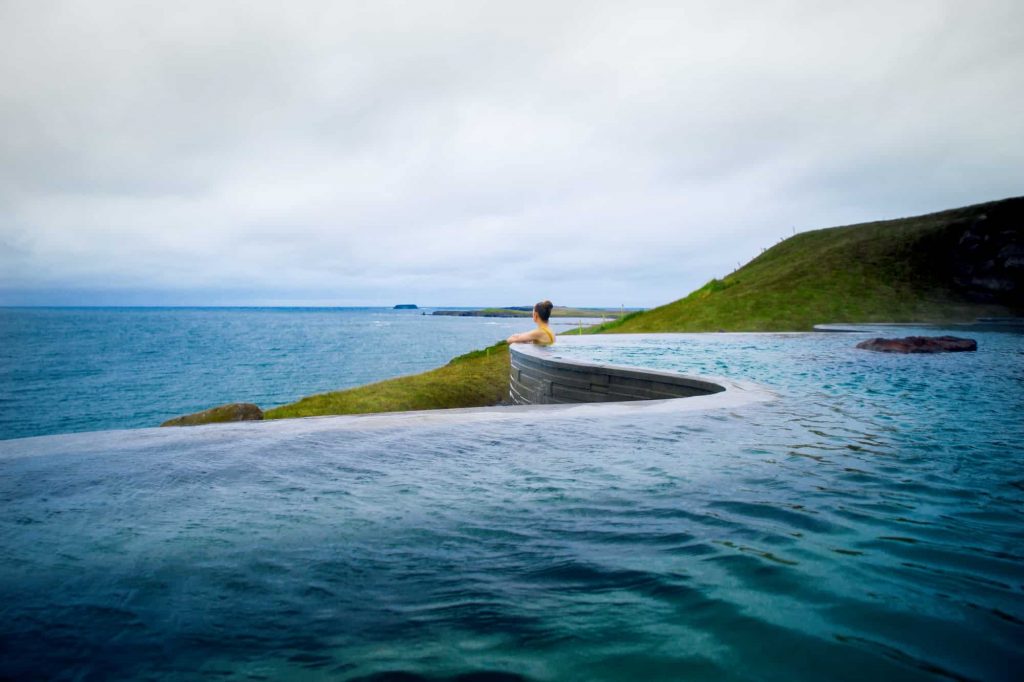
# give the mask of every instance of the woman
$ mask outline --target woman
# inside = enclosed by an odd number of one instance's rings
[[[530,331],[510,336],[507,340],[508,344],[519,343],[533,343],[541,345],[552,345],[555,341],[555,335],[548,324],[553,305],[549,299],[536,304],[533,309],[533,321],[537,324],[538,328]]]

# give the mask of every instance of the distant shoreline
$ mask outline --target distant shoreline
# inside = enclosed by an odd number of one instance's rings
[[[532,307],[526,306],[515,306],[500,308],[486,308],[474,310],[434,310],[431,315],[448,316],[471,317],[522,318],[528,318],[532,316]],[[551,317],[594,318],[609,318],[616,319],[624,315],[640,309],[584,308],[556,307],[552,309]]]

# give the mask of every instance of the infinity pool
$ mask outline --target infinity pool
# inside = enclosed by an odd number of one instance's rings
[[[852,349],[863,334],[678,335],[563,338],[550,354],[758,382],[775,400],[689,411],[662,404],[501,409],[75,434],[0,442],[0,677],[86,679],[108,678],[578,680],[1015,679],[1024,662],[1024,336],[976,331],[978,353],[897,357]]]

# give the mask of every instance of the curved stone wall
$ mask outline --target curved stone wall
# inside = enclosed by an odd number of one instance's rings
[[[547,356],[548,350],[525,344],[511,346],[510,396],[512,403],[524,405],[607,402],[667,399],[709,395],[725,391],[726,387],[707,380],[674,373],[556,358]]]

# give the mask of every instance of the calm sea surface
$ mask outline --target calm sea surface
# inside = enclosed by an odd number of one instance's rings
[[[155,426],[169,418],[229,402],[253,402],[266,409],[310,395],[435,368],[457,355],[492,344],[532,325],[529,320],[432,316],[428,312],[370,308],[299,309],[295,308],[0,308],[0,439],[79,431]],[[572,324],[573,320],[556,320],[556,329]]]
[[[978,331],[978,353],[914,356],[883,355],[852,349],[867,334],[672,335],[661,339],[586,338],[556,345],[550,353],[756,381],[779,395],[776,401],[701,412],[670,412],[618,407],[609,412],[500,409],[484,413],[323,419],[61,435],[0,441],[0,679],[443,680],[1020,680],[1024,654],[1024,336]]]

